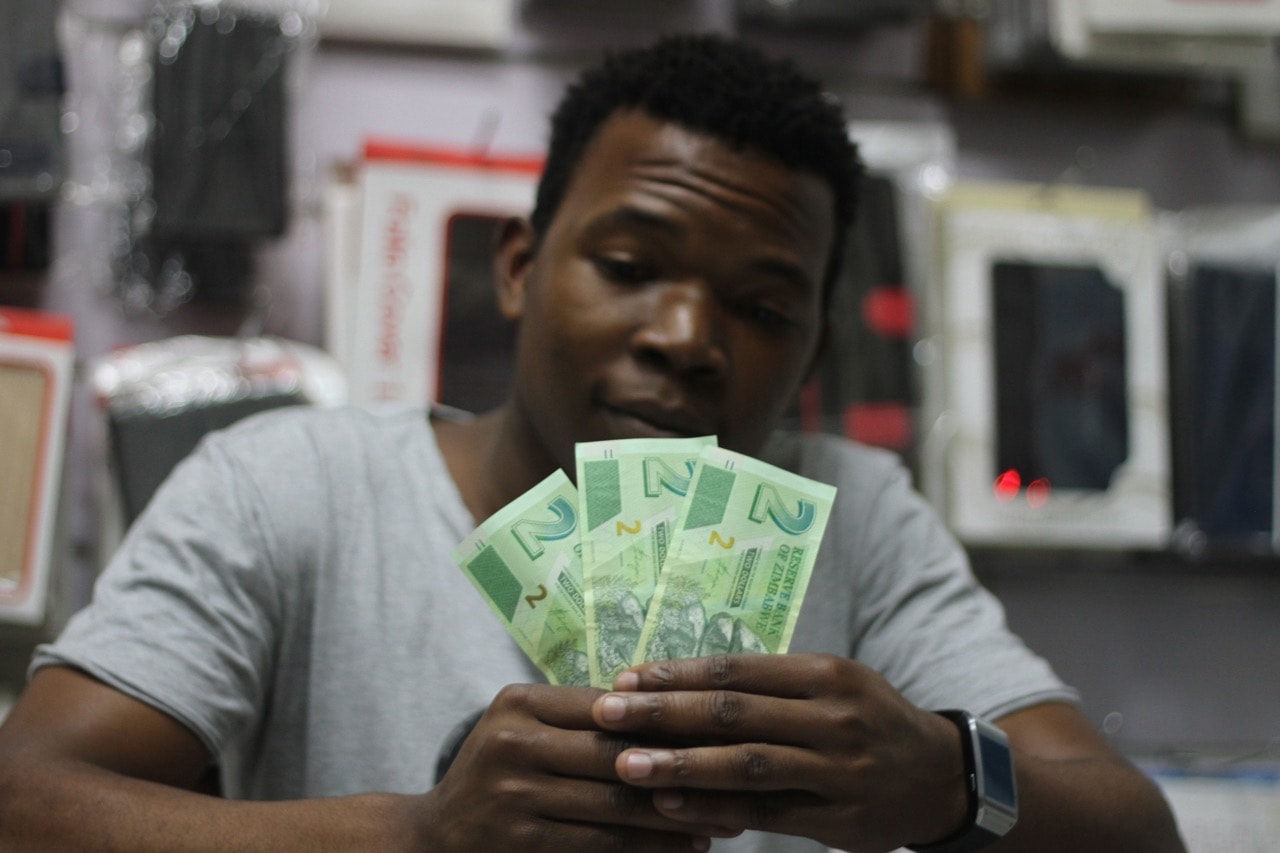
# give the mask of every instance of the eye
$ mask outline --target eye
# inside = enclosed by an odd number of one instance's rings
[[[655,276],[652,268],[645,264],[628,259],[608,256],[596,256],[591,261],[603,279],[613,283],[624,285],[635,285],[644,283],[651,280]]]
[[[784,309],[768,302],[753,302],[744,304],[744,314],[755,323],[767,327],[780,328],[792,325],[793,321],[791,315]]]

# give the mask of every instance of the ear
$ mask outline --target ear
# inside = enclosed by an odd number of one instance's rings
[[[498,307],[504,318],[511,321],[518,320],[523,314],[529,277],[535,255],[536,241],[532,226],[526,219],[513,217],[504,222],[499,233],[494,262],[495,280]]]

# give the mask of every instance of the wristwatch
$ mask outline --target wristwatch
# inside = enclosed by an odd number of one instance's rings
[[[968,712],[959,710],[945,710],[936,712],[954,722],[961,732],[968,801],[967,821],[960,831],[936,843],[911,846],[907,849],[921,853],[965,853],[983,848],[1005,835],[1017,821],[1017,798],[1013,759],[1007,736],[996,726]]]

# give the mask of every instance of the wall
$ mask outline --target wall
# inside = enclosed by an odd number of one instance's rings
[[[1088,716],[1128,750],[1149,754],[1206,752],[1219,757],[1252,755],[1260,751],[1280,755],[1280,679],[1275,678],[1276,650],[1280,648],[1280,586],[1275,565],[1225,568],[1214,564],[1188,566],[1169,559],[1148,556],[1017,553],[975,553],[979,575],[1004,601],[1011,626],[1029,645],[1047,655],[1062,677],[1083,691]]]

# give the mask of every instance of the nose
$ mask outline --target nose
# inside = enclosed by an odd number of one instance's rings
[[[633,350],[641,360],[699,378],[720,377],[728,363],[721,336],[719,308],[713,295],[700,285],[680,283],[667,286],[654,292],[655,305],[651,317],[637,329],[632,338]]]

